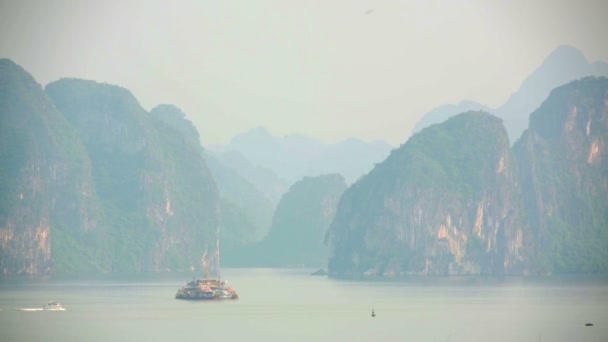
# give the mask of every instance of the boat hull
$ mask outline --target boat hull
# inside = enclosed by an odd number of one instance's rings
[[[223,296],[204,296],[190,295],[186,295],[176,294],[175,299],[186,300],[202,301],[219,300],[232,300],[239,299],[237,298],[239,297],[234,295],[229,297]]]
[[[238,296],[234,290],[223,282],[206,280],[194,280],[186,286],[179,289],[175,295],[175,299],[190,300],[231,300],[238,299]]]

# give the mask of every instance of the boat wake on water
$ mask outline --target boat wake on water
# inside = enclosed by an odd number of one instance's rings
[[[42,308],[20,308],[16,310],[29,312],[38,311],[44,311],[44,309]]]

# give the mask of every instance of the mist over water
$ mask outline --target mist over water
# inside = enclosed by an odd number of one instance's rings
[[[608,335],[608,282],[604,279],[539,279],[509,278],[500,280],[475,277],[455,278],[417,278],[396,282],[340,281],[311,276],[309,270],[273,269],[226,269],[222,274],[239,294],[240,300],[219,302],[191,302],[173,299],[177,289],[191,279],[192,274],[171,274],[85,280],[58,280],[19,284],[14,282],[0,282],[0,341],[106,341],[110,340],[139,341],[193,340],[222,341],[306,341],[312,339],[320,341],[604,341]],[[67,310],[63,312],[29,312],[18,310],[22,308],[39,308],[50,300],[60,301]],[[370,317],[373,307],[377,317]],[[594,327],[585,327],[588,322],[594,323]]]

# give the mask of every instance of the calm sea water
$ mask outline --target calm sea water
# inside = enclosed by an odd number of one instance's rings
[[[535,280],[516,278],[497,280],[470,277],[461,279],[421,278],[400,282],[346,282],[311,276],[309,270],[229,269],[224,271],[224,277],[234,286],[241,298],[236,301],[212,302],[194,302],[174,300],[176,290],[192,278],[192,274],[152,275],[132,279],[59,280],[22,283],[0,282],[0,341],[311,341],[471,341],[608,341],[608,283],[604,280]],[[38,308],[50,300],[60,301],[67,309],[63,312],[21,311],[21,309]],[[594,322],[594,327],[585,327],[586,322]],[[377,317],[371,318],[372,307]]]

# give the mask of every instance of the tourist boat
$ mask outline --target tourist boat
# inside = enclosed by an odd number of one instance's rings
[[[238,299],[238,295],[234,289],[228,285],[226,281],[222,281],[218,279],[194,279],[190,282],[188,282],[186,286],[179,288],[175,296],[176,299],[197,300],[211,300],[234,299]]]
[[[213,258],[215,262],[215,270],[217,273],[217,278],[209,278],[209,262],[207,259],[207,250],[205,250],[202,259],[204,273],[204,277],[201,279],[193,279],[178,290],[175,296],[176,299],[195,300],[219,300],[238,299],[239,297],[232,287],[227,284],[227,281],[221,279],[220,275],[219,230],[218,226],[216,245],[216,252]]]

